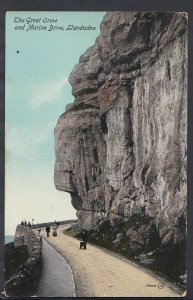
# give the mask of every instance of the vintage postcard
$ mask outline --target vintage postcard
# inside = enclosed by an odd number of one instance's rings
[[[10,11],[6,13],[5,44],[5,144],[6,148],[5,169],[5,268],[4,297],[184,297],[186,293],[186,279],[187,173],[187,39],[188,16],[186,12],[126,11],[82,12]]]

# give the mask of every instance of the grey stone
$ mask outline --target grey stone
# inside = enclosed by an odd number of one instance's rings
[[[69,79],[72,86],[72,92],[75,97],[75,101],[59,119],[55,129],[55,140],[56,158],[54,179],[56,188],[71,193],[72,204],[77,211],[78,223],[80,227],[98,226],[102,220],[109,219],[112,226],[126,222],[135,214],[148,216],[154,219],[156,229],[163,244],[175,244],[182,243],[185,239],[187,181],[186,177],[187,127],[187,19],[183,14],[175,13],[109,12],[105,16],[101,25],[101,32],[94,45],[81,56],[80,61],[74,68]],[[127,231],[132,247],[136,249],[151,241],[149,231],[154,230],[146,224],[137,232]],[[144,232],[147,239],[144,241]]]
[[[141,263],[144,265],[148,265],[148,266],[153,264],[155,261],[155,259],[151,259],[145,258],[147,259],[140,260],[140,264]]]
[[[123,238],[123,234],[121,233],[119,234],[117,234],[116,239],[122,239]]]
[[[4,286],[5,290],[7,296],[31,296],[35,290],[37,284],[37,280],[39,279],[41,267],[42,242],[38,239],[33,231],[28,226],[18,225],[16,229],[14,245],[15,247],[19,247],[22,245],[26,245],[29,253],[28,258],[16,271],[11,277],[8,281],[6,281]],[[30,281],[30,286],[29,284]]]
[[[126,233],[127,238],[128,237],[131,237],[135,232],[136,231],[131,228],[129,228]]]

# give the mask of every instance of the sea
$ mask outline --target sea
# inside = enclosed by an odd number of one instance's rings
[[[6,244],[14,241],[14,236],[10,235],[5,235],[5,238],[4,243]]]

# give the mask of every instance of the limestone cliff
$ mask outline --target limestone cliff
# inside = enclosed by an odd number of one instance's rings
[[[98,225],[102,220],[109,220],[112,226],[129,221],[132,216],[137,215],[150,217],[148,221],[135,231],[128,233],[132,245],[138,245],[147,242],[151,232],[156,232],[163,244],[177,245],[185,240],[186,209],[186,167],[187,67],[187,21],[186,14],[181,13],[131,12],[108,12],[102,21],[100,35],[97,39],[95,45],[88,49],[80,58],[79,64],[75,66],[69,78],[75,100],[73,104],[67,106],[65,113],[61,115],[55,129],[55,146],[56,152],[55,175],[55,185],[57,189],[70,192],[72,200],[72,204],[76,209],[80,226]]]

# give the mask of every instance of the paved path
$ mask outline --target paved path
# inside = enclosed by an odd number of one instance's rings
[[[75,287],[71,269],[67,263],[61,255],[43,239],[43,249],[42,247],[43,267],[41,277],[39,283],[37,294],[38,297],[75,297]]]
[[[182,296],[169,287],[169,284],[162,279],[160,279],[151,272],[132,263],[127,260],[116,255],[112,255],[112,253],[88,244],[87,250],[79,250],[79,241],[63,234],[61,227],[56,238],[50,235],[49,242],[69,263],[72,269],[75,281],[76,289],[76,295],[79,297],[105,297],[103,296],[112,297],[143,297],[179,297]],[[163,286],[164,283],[164,288],[158,288]]]

